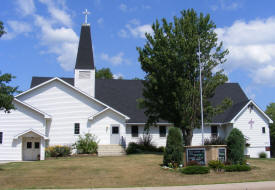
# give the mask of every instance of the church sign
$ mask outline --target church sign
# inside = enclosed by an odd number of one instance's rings
[[[205,165],[206,164],[206,160],[205,156],[206,156],[205,152],[205,148],[187,148],[187,162],[194,161],[195,161],[201,165]]]

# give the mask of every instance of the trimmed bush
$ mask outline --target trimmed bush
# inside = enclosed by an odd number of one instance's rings
[[[72,150],[70,146],[65,146],[57,145],[55,146],[50,146],[45,149],[46,158],[47,157],[66,157],[71,155],[71,150]]]
[[[157,147],[153,145],[147,146],[149,145],[145,146],[144,144],[139,144],[134,142],[130,142],[128,145],[128,147],[126,149],[126,153],[129,154],[147,153],[152,153],[154,152],[163,153],[165,148],[163,147]]]
[[[209,160],[208,166],[212,169],[216,171],[221,171],[225,166],[221,161],[217,160],[211,160],[210,162]]]
[[[234,164],[240,164],[244,163],[245,159],[244,154],[245,141],[244,136],[240,130],[236,128],[233,128],[228,137],[227,140],[228,159]]]
[[[78,140],[74,145],[74,146],[77,150],[77,153],[80,154],[90,154],[97,153],[98,144],[97,137],[94,135],[90,133],[86,133],[84,136],[80,135]]]
[[[225,171],[228,172],[235,172],[246,171],[250,171],[251,169],[252,168],[248,165],[243,165],[238,164],[234,165],[228,165],[224,167]]]
[[[173,163],[171,164],[175,165],[173,166],[182,164],[183,154],[183,141],[182,134],[179,128],[172,127],[170,128],[169,129],[166,144],[166,146],[163,159],[163,165],[168,166],[169,163]]]
[[[261,152],[260,154],[259,152],[259,158],[267,158],[267,154],[265,152]]]
[[[183,172],[181,173],[188,174],[206,174],[210,172],[210,168],[205,166],[188,166],[186,167],[181,170]]]

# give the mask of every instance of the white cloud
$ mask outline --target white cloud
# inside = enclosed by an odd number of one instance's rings
[[[113,78],[116,79],[120,79],[124,78],[123,74],[119,73],[115,74],[113,74]]]
[[[117,55],[113,56],[109,56],[108,54],[104,53],[102,53],[100,57],[101,57],[102,60],[109,62],[114,65],[119,65],[123,63],[130,64],[130,61],[128,59],[124,58],[124,53],[122,52],[118,53]]]
[[[236,10],[242,6],[241,2],[233,0],[219,0],[217,4],[213,5],[210,7],[212,11],[221,10],[230,10],[228,11]]]
[[[104,20],[103,18],[99,18],[97,21],[98,24],[103,24]]]
[[[31,24],[27,24],[29,23],[14,20],[11,20],[7,21],[8,26],[8,30],[7,35],[6,33],[3,37],[3,39],[8,40],[15,38],[17,35],[22,34],[26,34],[32,31],[32,29],[30,25]]]
[[[275,85],[275,37],[274,33],[275,29],[275,17],[271,17],[267,19],[259,19],[253,20],[249,22],[241,21],[236,21],[233,25],[229,27],[221,28],[216,29],[219,39],[223,41],[225,48],[228,48],[230,53],[229,54],[227,63],[224,66],[227,71],[231,71],[239,69],[243,69],[247,71],[254,83],[259,84],[264,84]]]
[[[34,13],[36,8],[35,7],[33,0],[18,0],[16,1],[17,7],[17,9],[18,13],[23,15],[24,16],[29,15]]]
[[[127,5],[122,3],[122,4],[119,5],[119,9],[124,12],[126,12],[128,9]]]
[[[152,25],[147,24],[143,25],[140,25],[140,22],[136,19],[132,19],[134,20],[130,20],[128,24],[125,25],[125,28],[121,29],[118,33],[119,36],[123,38],[126,38],[130,36],[130,35],[136,38],[145,38],[145,33],[153,34],[153,30],[151,26]]]
[[[57,4],[54,1],[50,0],[39,0],[39,1],[47,6],[48,10],[52,17],[54,21],[60,22],[62,24],[66,26],[71,27],[72,23],[71,17],[64,9],[65,6],[63,1],[62,5],[63,9],[59,8]]]

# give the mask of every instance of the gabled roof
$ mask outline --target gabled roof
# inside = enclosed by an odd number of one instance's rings
[[[106,104],[95,98],[91,96],[86,93],[75,87],[69,83],[57,77],[54,77],[49,80],[45,80],[43,83],[39,84],[36,86],[34,86],[28,90],[17,95],[16,98],[28,93],[35,90],[36,89],[46,85],[56,80],[60,82],[65,85],[81,94],[94,101],[102,105],[107,108],[109,108],[113,111],[114,111],[119,114],[123,116],[123,117],[127,117],[129,120],[129,117],[124,114],[123,114],[115,109]],[[47,76],[46,78],[48,78]]]
[[[252,104],[268,121],[269,123],[273,123],[272,119],[264,112],[261,110],[253,100],[249,100],[246,104],[247,105],[243,106],[241,110],[234,116],[230,122],[230,123],[234,123],[235,121],[248,106]]]
[[[17,139],[21,136],[26,134],[30,132],[32,132],[38,135],[39,136],[43,137],[44,139],[48,139],[48,137],[47,137],[43,134],[31,128],[27,130],[20,133],[15,136],[14,135],[14,139]]]
[[[137,100],[142,97],[142,93],[143,85],[141,80],[125,80],[103,79],[95,79],[95,98],[115,109],[125,114],[131,118],[127,123],[146,123],[147,119],[143,109],[139,109],[138,106]],[[238,83],[226,83],[216,88],[214,97],[210,101],[213,106],[220,104],[224,98],[229,98],[233,101],[233,105],[222,113],[218,115],[213,118],[212,123],[223,123],[230,122],[235,115],[246,105],[249,100],[241,88]],[[52,78],[49,77],[33,77],[32,79],[31,88]],[[73,85],[73,78],[64,78],[64,80]],[[167,123],[169,122],[160,119],[159,123]]]
[[[93,115],[88,118],[90,120],[92,120],[96,117],[100,115],[109,110],[112,110],[110,111],[114,112],[118,114],[120,114],[122,113],[120,113],[117,111],[109,107],[106,108],[99,112]],[[126,120],[127,120],[131,119],[127,116],[122,114],[123,115]]]
[[[15,98],[14,99],[13,101],[18,103],[29,108],[30,109],[44,116],[45,119],[51,119],[51,116],[48,114],[30,105]]]
[[[88,24],[83,24],[81,28],[81,31],[79,43],[77,57],[76,62],[75,69],[94,69],[94,64],[93,53],[92,42],[91,38],[90,25]]]

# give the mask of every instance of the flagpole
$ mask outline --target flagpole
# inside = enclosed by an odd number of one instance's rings
[[[201,59],[200,55],[201,57],[200,44],[200,38],[198,38],[198,43],[199,53],[198,51],[199,60],[200,76],[199,78],[200,82],[200,94],[201,110],[201,125],[202,141],[202,145],[204,145],[204,126],[203,111],[203,104],[202,89],[202,75],[201,77],[202,73],[201,75],[202,70],[201,72],[202,68],[201,63]]]

